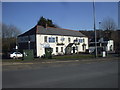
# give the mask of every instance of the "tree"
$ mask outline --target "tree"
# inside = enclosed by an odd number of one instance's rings
[[[51,27],[55,27],[55,26],[52,21],[53,20],[47,19],[47,25]]]
[[[46,27],[47,21],[43,16],[39,19],[39,20],[37,24],[38,25],[42,25],[40,26]]]
[[[60,27],[55,24],[53,24],[53,21],[49,19],[47,19],[42,16],[39,20],[37,24],[38,25],[40,25],[46,28],[47,26],[52,27],[56,27],[54,28]]]
[[[14,47],[15,49],[16,43],[16,38],[18,35],[19,33],[20,35],[20,30],[16,27],[14,25],[10,25],[2,24],[2,51],[4,54],[8,54],[6,53],[13,50]]]
[[[112,31],[116,30],[117,26],[113,19],[109,17],[104,19],[103,20],[101,24],[101,28],[105,31],[102,32],[104,32],[103,37],[110,39],[111,39],[111,37]]]
[[[108,18],[103,19],[102,23],[101,24],[101,28],[104,30],[116,30],[116,24],[113,19],[108,17]]]
[[[6,38],[17,37],[18,35],[19,33],[20,35],[20,30],[16,27],[14,25],[10,25],[2,24],[2,38]]]

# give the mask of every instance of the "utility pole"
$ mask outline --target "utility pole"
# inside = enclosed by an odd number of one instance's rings
[[[102,47],[102,44],[101,46],[102,43],[102,39],[101,41],[102,37],[101,32],[102,34],[101,27],[101,22],[99,22],[99,30],[100,34],[99,32],[100,36],[100,47]]]
[[[94,22],[94,26],[95,38],[95,57],[97,57],[97,45],[96,32],[96,23],[95,10],[95,4],[94,0],[93,1],[93,12]]]
[[[28,37],[28,48],[30,51],[30,34]]]
[[[15,46],[16,53],[19,53],[18,52],[18,47],[17,36],[16,37],[16,48]],[[16,54],[16,59],[18,59],[17,54]]]

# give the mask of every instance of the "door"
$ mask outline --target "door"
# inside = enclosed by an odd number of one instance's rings
[[[73,47],[73,53],[75,53],[75,47]]]

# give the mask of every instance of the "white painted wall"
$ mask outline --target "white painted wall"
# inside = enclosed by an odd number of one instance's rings
[[[77,45],[78,47],[78,52],[84,52],[82,49],[82,47],[83,43],[87,44],[86,45],[86,49],[88,49],[88,38],[86,37],[80,37],[66,36],[52,35],[43,35],[37,34],[36,37],[37,52],[37,56],[40,57],[45,54],[44,48],[47,46],[51,46],[49,47],[53,48],[53,53],[51,54],[58,55],[60,52],[62,55],[61,48],[62,46],[63,48],[63,53],[65,53],[65,49],[69,43],[74,43],[73,42],[76,38],[79,39],[84,39],[85,41],[85,42],[79,44],[81,45]],[[48,38],[50,37],[54,37],[56,41],[56,37],[58,37],[58,43],[64,43],[64,45],[57,45],[57,42],[53,43],[49,43],[49,41]],[[44,42],[44,37],[47,36],[47,40],[48,40],[47,42]],[[58,47],[58,54],[56,51],[56,47]],[[61,41],[61,38],[64,38],[64,41]],[[70,42],[68,40],[68,38],[70,38]]]
[[[106,48],[108,52],[109,50],[110,52],[110,48],[113,52],[114,48],[114,44],[113,40],[109,40]]]

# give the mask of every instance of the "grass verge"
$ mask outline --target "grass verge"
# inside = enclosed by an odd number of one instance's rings
[[[58,56],[54,56],[51,58],[56,59],[64,59],[62,60],[71,59],[83,59],[94,58],[94,55],[88,54],[74,54],[72,55],[68,55]]]
[[[84,59],[95,58],[94,55],[88,54],[74,54],[70,55],[66,55],[58,56],[54,56],[51,58],[53,59],[49,59],[51,60],[55,59],[53,60],[71,60],[80,59]],[[44,58],[45,59],[39,58],[34,58],[34,60],[29,60],[15,59],[3,59],[2,62],[19,62],[32,61],[33,61],[45,60],[50,60],[48,59]]]

